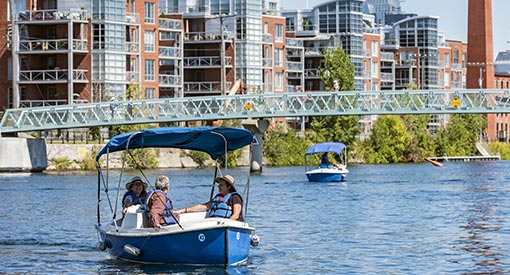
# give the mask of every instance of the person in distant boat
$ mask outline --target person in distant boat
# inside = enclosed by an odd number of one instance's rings
[[[321,157],[321,161],[319,167],[322,168],[326,168],[331,166],[329,165],[331,165],[328,157],[328,153],[326,152],[324,153],[323,153]]]
[[[173,206],[171,200],[167,196],[169,189],[170,185],[169,178],[166,176],[162,175],[157,178],[155,182],[155,186],[156,190],[149,193],[146,198],[145,203],[146,209],[149,213],[151,226],[155,229],[156,232],[159,232],[162,225],[172,224],[176,223],[172,213]]]
[[[148,185],[148,184],[144,182],[139,176],[135,176],[131,178],[131,181],[126,184],[126,189],[128,190],[124,195],[122,200],[123,210],[122,209],[123,216],[127,212],[127,208],[132,205],[138,205],[142,204],[147,194],[146,190]]]
[[[244,221],[242,213],[243,199],[237,192],[235,188],[235,179],[230,175],[226,175],[224,176],[215,178],[215,181],[218,185],[219,193],[211,200],[204,203],[191,206],[174,212],[174,214],[179,215],[185,213],[204,211],[208,210],[206,217],[222,217],[240,221]]]

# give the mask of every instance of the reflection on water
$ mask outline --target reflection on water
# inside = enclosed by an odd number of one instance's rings
[[[97,174],[93,173],[29,174],[0,174],[0,200],[4,203],[0,220],[0,273],[9,274],[209,274],[510,274],[510,173],[510,162],[501,161],[488,163],[446,163],[445,167],[439,168],[426,164],[398,165],[351,165],[348,181],[341,183],[309,183],[302,167],[264,168],[263,173],[252,175],[247,218],[262,240],[259,246],[251,249],[247,265],[236,267],[142,265],[111,259],[107,253],[98,251],[95,247],[98,240],[94,227],[96,221]],[[170,176],[171,186],[170,195],[175,207],[180,208],[204,201],[210,194],[210,171],[176,169],[160,171],[145,171],[152,183],[157,175],[164,174]],[[243,180],[235,184],[243,190]],[[200,179],[207,179],[205,183],[199,183]]]
[[[466,230],[468,237],[463,240],[464,246],[462,249],[471,253],[473,261],[476,266],[484,267],[488,266],[501,268],[491,269],[491,272],[501,274],[506,273],[510,273],[510,269],[505,266],[504,260],[508,260],[508,255],[504,255],[502,244],[495,241],[503,229],[503,225],[505,217],[501,215],[501,205],[498,201],[497,193],[500,186],[492,184],[477,183],[475,182],[470,189],[470,193],[466,216],[466,221],[467,225],[462,227]],[[472,271],[477,273],[477,270]]]

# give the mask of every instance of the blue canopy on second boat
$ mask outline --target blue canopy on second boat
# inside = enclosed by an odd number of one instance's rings
[[[306,154],[306,155],[325,152],[332,152],[337,153],[339,156],[346,147],[347,146],[343,143],[337,142],[326,142],[324,143],[318,143],[311,146],[307,149]]]
[[[204,127],[182,128],[174,127],[176,128],[153,128],[130,132],[118,135],[112,138],[96,155],[96,162],[104,153],[126,150],[129,140],[129,149],[158,147],[163,148],[173,148],[194,150],[201,151],[208,153],[212,159],[216,159],[222,156],[228,151],[236,150],[252,143],[253,139],[253,134],[246,129],[229,127]]]

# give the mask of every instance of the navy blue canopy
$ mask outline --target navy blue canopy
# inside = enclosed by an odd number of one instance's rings
[[[332,152],[337,153],[339,156],[341,153],[345,148],[346,147],[344,143],[334,142],[324,142],[326,143],[321,143],[315,144],[309,147],[306,152],[306,155],[318,153],[327,152]]]
[[[96,154],[96,162],[104,154],[108,152],[115,152],[125,150],[129,137],[133,136],[129,142],[129,149],[158,147],[163,148],[170,148],[187,149],[201,151],[208,153],[212,159],[216,159],[222,156],[228,151],[236,150],[253,142],[253,135],[250,131],[241,128],[223,127],[195,127],[193,128],[157,128],[147,129],[121,134],[114,137]]]

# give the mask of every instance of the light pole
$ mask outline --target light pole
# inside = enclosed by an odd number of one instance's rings
[[[14,0],[9,0],[10,13],[11,29],[11,42],[12,64],[12,96],[13,108],[19,108],[20,101],[19,96],[18,82],[19,76],[19,64],[16,52],[18,48],[18,40],[19,42],[18,33],[18,29],[16,23],[15,17],[15,13]]]
[[[219,16],[220,22],[220,29],[221,43],[220,47],[221,69],[220,83],[221,81],[221,94],[224,95],[225,93],[225,76],[226,72],[225,65],[225,50],[224,37],[224,33],[223,29],[224,27],[223,23],[224,17],[221,13]]]
[[[487,66],[488,64],[492,64],[491,63],[479,62],[468,62],[467,65],[470,66],[474,66],[479,67],[479,73],[478,84],[480,89],[482,89],[483,83],[483,68]]]
[[[221,46],[220,44],[221,72],[220,80],[221,82],[221,94],[224,95],[225,93],[225,86],[226,74],[225,55],[225,49],[224,28],[224,20],[225,18],[234,17],[237,15],[235,14],[231,15],[227,14],[219,14],[220,26]]]

